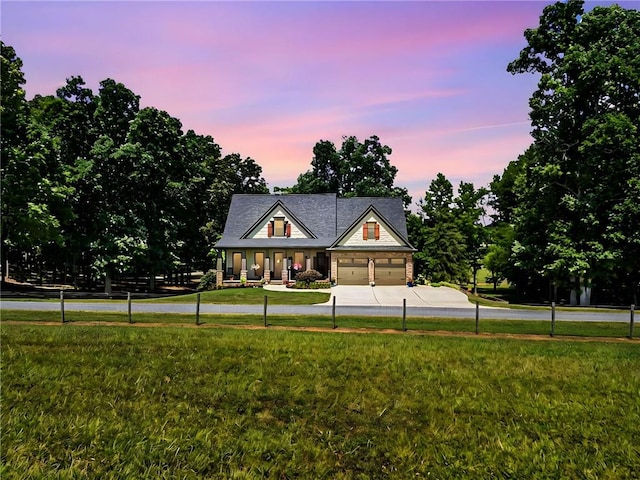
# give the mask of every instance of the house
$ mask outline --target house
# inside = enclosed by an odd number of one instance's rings
[[[262,280],[275,283],[293,280],[296,272],[313,268],[339,285],[401,285],[413,276],[413,248],[408,240],[405,216],[401,198],[371,197],[340,198],[335,194],[292,194],[284,195],[238,194],[233,196],[223,235],[215,246],[219,253],[217,282],[221,284],[223,280]]]

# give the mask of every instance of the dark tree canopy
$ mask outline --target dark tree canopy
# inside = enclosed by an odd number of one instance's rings
[[[591,287],[598,286],[605,290],[613,283],[624,285],[635,293],[640,281],[640,236],[628,226],[640,224],[637,205],[640,201],[640,66],[640,12],[619,7],[596,7],[585,14],[582,1],[571,0],[545,7],[538,27],[524,32],[528,44],[508,69],[512,73],[534,72],[540,75],[539,84],[530,101],[534,143],[529,152],[524,171],[513,183],[518,194],[515,207],[508,206],[502,213],[515,224],[514,260],[522,270],[529,272],[527,281],[535,283],[537,274],[559,286],[566,286],[582,292],[583,302],[588,303]],[[502,192],[498,197],[504,201],[507,197]]]
[[[87,286],[103,282],[109,291],[111,279],[123,274],[148,274],[152,290],[156,272],[168,274],[212,268],[212,245],[222,233],[232,193],[264,193],[268,191],[259,165],[252,159],[233,154],[222,157],[221,148],[211,137],[183,131],[179,120],[153,107],[139,108],[140,97],[113,79],[101,81],[95,95],[80,76],[72,76],[53,96],[35,96],[30,102],[25,99],[22,63],[12,48],[2,44],[2,239],[3,269],[8,259],[14,276],[27,278],[35,270],[53,270]]]
[[[476,274],[483,256],[486,241],[482,219],[485,213],[485,201],[488,191],[484,188],[475,189],[473,184],[465,182],[459,184],[456,196],[452,183],[440,172],[429,186],[423,198],[418,203],[418,215],[409,215],[408,227],[411,243],[418,249],[414,271],[435,282],[446,281],[467,284],[471,272],[475,281]]]
[[[406,189],[393,186],[398,169],[392,165],[388,158],[393,153],[389,146],[381,144],[379,138],[374,135],[361,142],[354,136],[344,137],[339,151],[331,141],[321,140],[313,148],[312,168],[299,176],[296,185],[286,190],[292,193],[336,193],[340,196],[346,197],[355,196],[385,196],[402,197],[407,207],[411,201]]]

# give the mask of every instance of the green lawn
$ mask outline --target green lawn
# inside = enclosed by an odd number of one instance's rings
[[[260,288],[226,288],[226,289],[201,292],[201,303],[238,305],[263,304],[265,294],[270,305],[308,305],[327,302],[330,297],[330,289],[321,292],[315,291],[273,291]],[[133,300],[133,303],[196,303],[196,293],[138,300]],[[2,297],[7,300],[18,301],[59,302],[59,298],[54,298]],[[108,303],[121,300],[111,300],[107,298],[91,299],[66,298],[65,302],[75,303],[79,302],[98,303]]]
[[[260,288],[229,288],[225,289],[201,292],[201,303],[237,305],[262,304],[264,301],[265,294],[268,298],[268,303],[274,305],[307,305],[327,302],[330,297],[330,291],[325,292],[273,291],[267,290]],[[141,300],[138,302],[155,303],[196,303],[196,294],[181,295],[154,299]]]
[[[637,344],[579,343],[378,335],[355,335],[265,330],[245,331],[225,329],[76,327],[68,328],[2,324],[1,331],[2,432],[0,477],[5,478],[373,478],[633,478],[640,469],[640,445],[636,439],[640,420],[640,349]]]

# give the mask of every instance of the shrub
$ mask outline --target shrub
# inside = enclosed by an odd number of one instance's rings
[[[310,283],[323,278],[323,275],[319,272],[313,269],[309,269],[296,275],[295,280],[298,282],[305,282]]]
[[[216,271],[210,271],[201,277],[201,278],[197,288],[198,291],[211,290],[216,288]]]
[[[331,284],[327,281],[310,282],[308,283],[305,281],[297,281],[295,285],[295,289],[326,289],[331,288]]]

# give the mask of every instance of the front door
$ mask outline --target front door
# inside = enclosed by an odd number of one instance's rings
[[[327,276],[328,270],[328,258],[325,253],[326,252],[319,252],[317,253],[315,269],[320,273],[326,278],[328,275]]]
[[[275,252],[274,254],[273,275],[273,279],[278,280],[282,280],[282,273],[284,258],[284,252]]]

